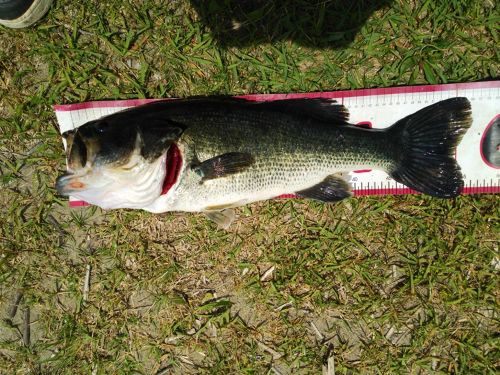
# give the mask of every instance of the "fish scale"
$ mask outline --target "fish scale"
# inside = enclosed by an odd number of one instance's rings
[[[186,168],[181,175],[177,189],[172,192],[172,204],[174,210],[189,211],[204,211],[207,207],[228,205],[272,198],[284,194],[297,192],[318,183],[331,174],[367,167],[390,168],[392,163],[390,155],[392,151],[384,147],[385,133],[370,131],[340,123],[326,123],[303,116],[291,116],[267,109],[244,112],[237,106],[231,112],[224,102],[225,110],[200,111],[200,113],[171,113],[170,118],[175,122],[190,125],[179,142],[187,152],[183,160],[188,160],[192,157],[201,160],[209,159],[228,152],[238,151],[251,153],[255,158],[255,164],[239,174],[200,184],[199,178]]]

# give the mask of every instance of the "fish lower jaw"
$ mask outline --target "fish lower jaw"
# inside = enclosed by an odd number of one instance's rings
[[[98,206],[103,209],[121,209],[125,208],[130,209],[142,209],[150,205],[154,202],[154,196],[159,196],[161,191],[160,186],[153,190],[147,189],[140,191],[124,189],[117,191],[109,192],[102,194],[97,193],[93,194],[74,194],[73,197],[84,201],[92,205]]]

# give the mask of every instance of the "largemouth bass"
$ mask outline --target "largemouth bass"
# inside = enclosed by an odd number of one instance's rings
[[[457,145],[471,124],[470,104],[466,98],[453,98],[436,103],[402,119],[387,129],[367,129],[348,124],[348,110],[334,101],[326,99],[296,99],[267,102],[252,102],[241,99],[198,98],[155,102],[119,112],[85,124],[62,135],[66,138],[68,172],[57,180],[56,187],[60,194],[73,196],[104,208],[135,208],[157,213],[169,211],[204,212],[222,227],[227,227],[235,216],[231,208],[287,194],[329,202],[339,201],[350,196],[350,187],[344,176],[349,171],[368,168],[383,170],[397,181],[422,193],[441,198],[452,198],[460,194],[463,184],[460,169],[453,156]]]

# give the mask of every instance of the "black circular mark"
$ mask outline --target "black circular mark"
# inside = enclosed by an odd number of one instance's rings
[[[493,168],[500,168],[500,115],[498,115],[492,119],[492,120],[487,126],[485,130],[481,139],[480,146],[481,157],[485,163],[489,166]]]

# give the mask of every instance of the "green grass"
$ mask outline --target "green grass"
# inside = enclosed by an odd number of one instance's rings
[[[395,1],[371,14],[354,8],[349,14],[331,14],[333,3],[294,1],[288,10],[281,2],[271,1],[258,11],[237,20],[245,23],[241,43],[210,32],[210,10],[227,22],[223,1],[210,1],[203,19],[188,1],[56,2],[47,16],[33,28],[18,31],[0,28],[0,314],[0,372],[21,374],[290,373],[319,373],[331,357],[337,374],[366,373],[433,373],[494,374],[500,366],[498,310],[499,292],[499,207],[497,196],[464,196],[448,201],[421,196],[354,198],[334,206],[302,201],[272,201],[241,208],[237,222],[227,232],[218,230],[201,215],[176,213],[161,215],[125,210],[104,212],[97,208],[69,209],[53,188],[56,176],[64,170],[64,155],[51,105],[101,99],[180,97],[194,95],[316,91],[496,79],[499,74],[499,12],[493,1]],[[29,345],[22,344],[23,314],[30,307],[31,337]],[[24,295],[13,318],[7,313],[17,290]],[[83,287],[88,264],[92,270],[88,298],[84,300]],[[349,17],[352,28],[344,32],[339,28]],[[274,272],[262,277],[274,265]]]

